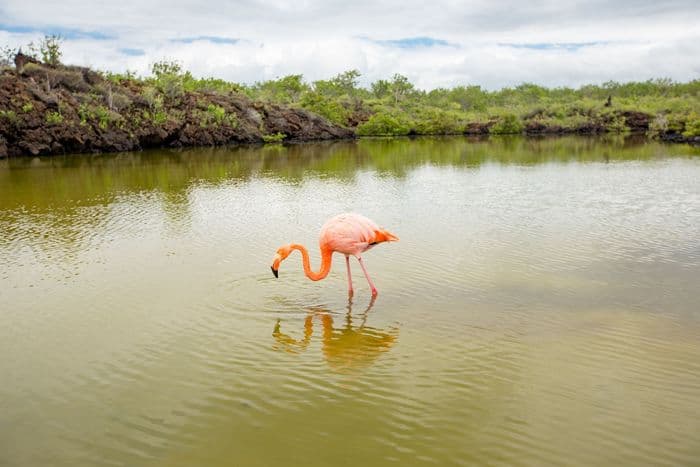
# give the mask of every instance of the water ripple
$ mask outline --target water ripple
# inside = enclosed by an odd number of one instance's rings
[[[388,153],[378,157],[371,145],[287,151],[284,165],[265,151],[241,154],[231,150],[197,155],[167,154],[143,166],[127,156],[27,173],[15,180],[0,168],[0,177],[12,185],[17,195],[0,197],[0,345],[2,460],[11,465],[274,465],[302,463],[306,465],[599,465],[692,465],[700,454],[700,319],[696,281],[699,275],[700,167],[696,158],[647,159],[646,153],[609,164],[568,159],[538,164],[492,160],[481,165],[465,164],[479,147],[437,140],[419,154],[405,155],[410,146],[377,141]],[[347,302],[344,261],[337,255],[328,279],[314,283],[304,278],[298,256],[286,260],[278,280],[269,273],[269,262],[277,246],[294,240],[310,246],[313,264],[318,265],[317,234],[323,219],[343,210],[361,211],[398,235],[402,241],[372,249],[364,258],[381,295],[373,302],[358,265],[353,263],[356,296]],[[394,169],[371,165],[400,161]]]

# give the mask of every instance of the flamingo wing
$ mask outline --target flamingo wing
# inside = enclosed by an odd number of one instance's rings
[[[374,233],[380,229],[374,222],[367,218],[358,214],[351,214],[342,214],[334,217],[325,223],[321,230],[320,240],[321,246],[344,254],[353,255],[358,255],[367,250],[374,241],[376,234]]]

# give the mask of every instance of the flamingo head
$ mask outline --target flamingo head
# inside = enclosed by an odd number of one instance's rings
[[[288,244],[279,248],[278,249],[273,259],[273,264],[272,262],[271,268],[272,272],[277,279],[278,274],[280,263],[284,260],[291,254],[292,250]]]

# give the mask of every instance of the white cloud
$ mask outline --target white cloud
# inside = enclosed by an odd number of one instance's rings
[[[0,44],[16,45],[38,38],[42,33],[22,31],[85,31],[117,37],[100,41],[70,33],[64,45],[64,61],[116,71],[133,70],[146,75],[152,62],[165,58],[179,60],[197,76],[214,76],[247,83],[301,72],[309,81],[328,77],[354,67],[362,72],[364,84],[401,72],[422,88],[476,83],[491,89],[526,81],[553,86],[575,86],[590,82],[640,80],[661,76],[683,81],[700,78],[700,27],[696,19],[700,10],[698,1],[673,1],[569,2],[542,0],[531,2],[444,1],[431,3],[414,1],[337,1],[303,0],[292,2],[278,0],[212,1],[205,4],[194,0],[181,2],[124,0],[118,3],[65,0],[59,3],[33,0],[4,0],[0,12]],[[589,43],[585,46],[541,48],[511,47],[504,44],[549,44]],[[427,38],[446,42],[415,41],[415,47],[398,47],[394,41],[413,38]],[[206,40],[174,41],[173,39],[217,37],[240,40],[235,43],[219,43]],[[144,50],[144,55],[128,55],[123,49]]]

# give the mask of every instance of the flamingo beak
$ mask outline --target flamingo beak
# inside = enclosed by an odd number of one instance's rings
[[[279,266],[282,259],[280,255],[276,254],[273,260],[273,265],[272,263],[271,268],[272,272],[277,279],[278,277]]]

